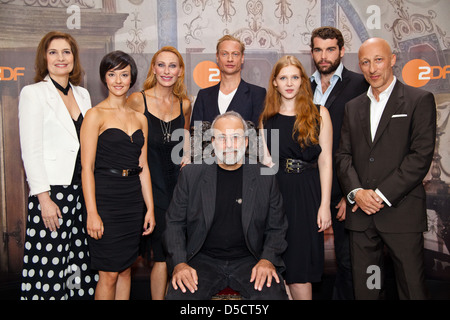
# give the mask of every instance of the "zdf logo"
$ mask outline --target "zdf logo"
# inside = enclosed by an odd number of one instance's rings
[[[0,81],[17,81],[18,76],[24,76],[23,70],[24,72],[26,68],[22,67],[12,68],[8,67],[4,67],[0,66]]]
[[[201,89],[209,87],[215,85],[221,81],[221,77],[220,71],[216,63],[209,61],[203,61],[196,66],[193,72],[193,78],[195,82]]]
[[[430,80],[442,79],[446,79],[447,74],[450,74],[450,64],[443,67],[439,66],[430,66],[430,64],[424,60],[420,59],[415,59],[408,62],[404,67],[402,72],[402,76],[405,83],[411,86],[416,87],[422,87],[426,85]]]

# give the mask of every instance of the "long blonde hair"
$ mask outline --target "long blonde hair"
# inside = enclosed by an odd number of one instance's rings
[[[319,125],[321,120],[319,111],[313,101],[313,95],[309,79],[307,76],[304,68],[300,62],[295,56],[288,55],[280,58],[274,66],[271,75],[266,96],[264,109],[260,116],[260,123],[264,124],[267,120],[275,115],[279,112],[281,105],[281,96],[274,84],[274,81],[283,68],[291,65],[296,67],[300,70],[301,80],[301,85],[298,93],[295,99],[295,107],[296,119],[292,135],[295,140],[295,133],[298,133],[297,140],[299,144],[302,148],[320,143],[318,138],[320,127]]]
[[[163,52],[170,52],[175,54],[178,58],[180,67],[182,71],[176,82],[173,87],[173,94],[179,99],[188,99],[187,90],[184,80],[185,76],[185,66],[184,61],[181,55],[177,49],[171,46],[164,46],[153,55],[147,77],[144,83],[143,88],[145,90],[155,87],[157,82],[156,76],[153,71],[153,68],[156,62],[158,55]]]

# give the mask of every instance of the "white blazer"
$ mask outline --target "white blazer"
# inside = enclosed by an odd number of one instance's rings
[[[21,91],[19,99],[19,123],[21,152],[28,183],[30,190],[30,195],[36,195],[50,190],[50,185],[71,185],[76,159],[80,146],[73,120],[56,88],[48,75],[43,81],[24,87]],[[73,94],[83,116],[91,106],[90,93],[84,88],[77,86],[72,86]]]

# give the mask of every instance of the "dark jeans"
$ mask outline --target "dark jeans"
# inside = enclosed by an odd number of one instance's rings
[[[254,282],[250,283],[251,271],[257,262],[255,258],[251,256],[241,259],[228,261],[212,258],[199,252],[193,259],[189,261],[189,265],[196,270],[198,277],[198,290],[194,293],[187,291],[184,294],[180,289],[175,290],[170,282],[166,299],[169,300],[209,300],[218,292],[228,287],[240,293],[243,299],[256,300],[284,300],[288,298],[285,289],[284,282],[280,274],[278,273],[280,280],[279,285],[273,278],[271,287],[264,286],[261,292],[254,289]]]

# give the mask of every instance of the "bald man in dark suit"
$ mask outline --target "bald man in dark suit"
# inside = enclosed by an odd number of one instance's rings
[[[424,280],[423,241],[423,232],[427,230],[426,195],[422,182],[429,169],[434,151],[436,132],[436,107],[433,94],[429,92],[402,84],[392,73],[396,58],[387,42],[379,38],[371,38],[362,44],[358,54],[360,67],[370,86],[369,91],[347,103],[342,127],[340,145],[336,155],[338,177],[350,204],[347,209],[346,226],[350,231],[350,241],[355,292],[355,299],[378,299],[382,290],[383,270],[383,249],[385,245],[393,261],[399,297],[401,299],[427,299],[427,292]]]

